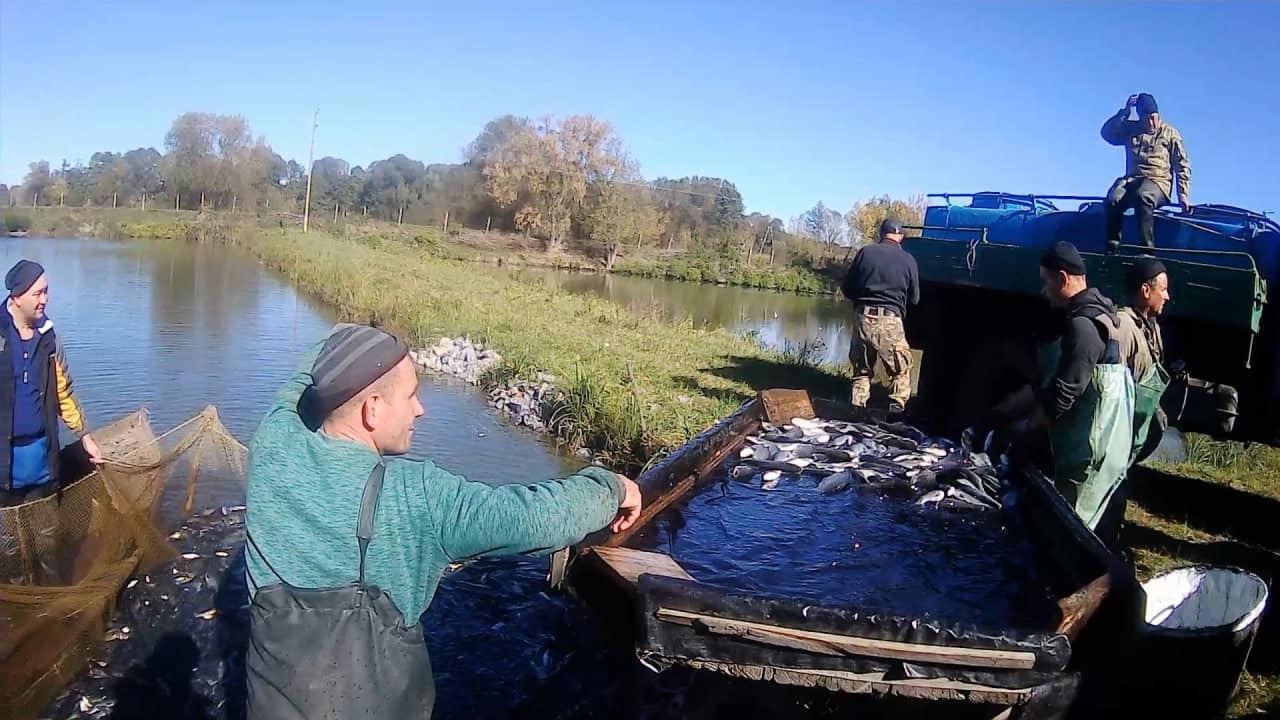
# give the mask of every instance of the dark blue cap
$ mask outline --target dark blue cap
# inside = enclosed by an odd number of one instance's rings
[[[880,223],[879,233],[881,237],[890,234],[903,234],[903,225],[901,221],[894,217],[888,217]]]
[[[6,287],[11,297],[17,297],[26,293],[36,281],[44,274],[45,270],[40,264],[29,260],[21,259],[7,272],[5,279]]]
[[[1142,93],[1138,95],[1136,103],[1136,108],[1139,114],[1143,116],[1158,113],[1158,106],[1153,96],[1147,93]]]

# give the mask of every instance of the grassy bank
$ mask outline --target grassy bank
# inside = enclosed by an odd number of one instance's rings
[[[399,331],[416,343],[429,343],[443,335],[466,334],[502,351],[507,362],[489,380],[496,382],[513,376],[530,377],[539,370],[555,374],[566,399],[553,415],[553,427],[565,441],[607,453],[617,466],[632,468],[683,442],[754,395],[755,389],[773,381],[842,395],[847,381],[834,374],[789,363],[786,359],[724,330],[665,324],[655,317],[642,317],[609,302],[554,289],[501,281],[464,261],[442,257],[398,241],[370,237],[355,243],[325,234],[280,230],[245,233],[235,241],[303,289],[335,307],[345,317],[378,322]]]
[[[180,239],[185,237],[199,216],[196,212],[164,210],[143,210],[132,208],[24,208],[4,208],[2,225],[7,226],[23,226],[30,235],[45,237],[78,237],[164,239]]]
[[[416,249],[429,251],[436,257],[485,263],[591,272],[604,272],[599,249],[574,241],[562,251],[547,253],[541,241],[514,233],[486,232],[453,226],[446,233],[442,227],[403,225],[360,218],[338,218],[322,215],[311,218],[311,228],[341,238],[364,243],[372,239],[397,242]],[[719,253],[701,247],[687,252],[667,252],[654,247],[626,248],[611,271],[615,274],[737,286],[804,294],[834,294],[844,266],[842,257],[821,255],[813,247],[811,255],[792,260],[791,264],[772,263],[763,255],[746,262],[736,247]],[[211,219],[279,228],[287,222],[280,217],[164,209],[69,207],[16,208],[5,208],[5,222],[15,222],[35,236],[82,236],[116,238],[170,239],[187,237],[193,225]],[[297,218],[289,218],[287,225],[296,225]]]
[[[617,263],[613,269],[613,273],[650,278],[661,278],[693,282],[728,285],[802,294],[829,294],[837,289],[832,279],[809,267],[782,267],[761,263],[749,264],[738,261],[720,259],[709,255],[683,255],[664,260],[654,258],[625,260]]]

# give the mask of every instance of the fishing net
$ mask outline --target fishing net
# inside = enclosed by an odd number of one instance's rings
[[[83,671],[90,653],[102,640],[119,592],[129,577],[175,558],[177,553],[163,528],[161,508],[190,513],[197,498],[197,479],[203,484],[243,483],[246,449],[222,425],[213,406],[158,437],[153,433],[145,407],[93,432],[107,463],[91,472],[83,461],[64,449],[64,486],[59,494],[0,510],[0,703],[9,718],[33,718],[67,684]]]

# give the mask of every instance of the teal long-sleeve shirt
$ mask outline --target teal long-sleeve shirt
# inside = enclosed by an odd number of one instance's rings
[[[566,478],[526,484],[490,486],[444,470],[429,461],[385,457],[386,472],[367,559],[366,580],[388,592],[409,625],[416,624],[430,603],[447,564],[485,556],[550,553],[608,525],[615,517],[624,492],[618,476],[600,467],[587,467]],[[364,486],[379,457],[372,448],[309,429],[298,412],[299,399],[311,380],[310,370],[320,344],[308,351],[296,373],[281,388],[249,445],[246,526],[253,543],[246,543],[249,595],[282,579],[297,587],[322,588],[351,583],[358,577],[357,517]]]

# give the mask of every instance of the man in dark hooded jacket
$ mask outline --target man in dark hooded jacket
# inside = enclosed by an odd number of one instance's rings
[[[1042,383],[1031,409],[1018,424],[1022,430],[1047,425],[1053,459],[1053,481],[1089,529],[1095,529],[1115,491],[1127,473],[1133,440],[1134,382],[1121,349],[1122,336],[1117,308],[1109,298],[1087,285],[1084,260],[1072,243],[1058,242],[1045,253],[1039,264],[1044,293],[1053,307],[1066,313],[1059,338],[1041,347],[1040,359]]]

